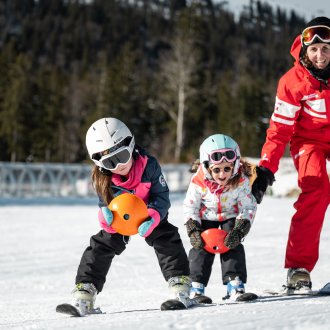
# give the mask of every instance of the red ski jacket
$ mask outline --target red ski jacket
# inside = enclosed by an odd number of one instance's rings
[[[282,77],[279,81],[274,111],[270,120],[270,125],[267,131],[266,141],[262,149],[260,165],[270,169],[274,174],[278,169],[279,161],[283,154],[287,143],[297,138],[301,138],[311,143],[321,142],[330,143],[330,92],[329,79],[327,83],[317,80],[299,61],[299,54],[301,47],[300,34],[292,44],[291,50],[291,54],[296,60],[293,67],[287,72]]]

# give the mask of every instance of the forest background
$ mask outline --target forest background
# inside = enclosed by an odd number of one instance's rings
[[[92,1],[48,0],[0,0],[0,160],[15,162],[48,162],[77,163],[86,161],[88,157],[85,146],[85,134],[92,122],[102,117],[115,117],[124,121],[133,132],[137,142],[159,158],[162,163],[191,162],[197,157],[199,144],[210,134],[223,133],[232,136],[240,145],[242,154],[251,157],[259,157],[274,104],[277,83],[280,76],[292,66],[294,60],[290,55],[291,44],[306,22],[293,11],[288,12],[259,1],[251,1],[238,16],[229,10],[228,1],[194,0],[96,0]]]

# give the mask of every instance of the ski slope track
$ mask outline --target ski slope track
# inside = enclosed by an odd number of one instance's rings
[[[97,218],[97,205],[9,205],[0,207],[0,230],[1,234],[0,249],[0,297],[0,329],[77,329],[82,330],[117,329],[152,330],[165,329],[233,329],[237,330],[258,329],[327,329],[330,310],[330,297],[287,297],[283,299],[276,297],[255,302],[235,304],[222,304],[222,298],[225,294],[225,288],[221,282],[221,272],[218,257],[216,257],[209,285],[206,289],[206,294],[212,298],[216,305],[179,311],[160,311],[160,304],[169,298],[167,285],[162,276],[153,250],[137,235],[133,236],[122,256],[115,257],[103,291],[97,297],[96,306],[100,306],[104,314],[78,318],[54,312],[56,305],[70,301],[76,272],[82,253],[89,243],[90,236],[99,230]],[[256,218],[252,228],[244,243],[247,258],[248,276],[247,291],[259,293],[265,290],[278,290],[285,281],[286,272],[283,268],[285,249],[290,219],[293,213],[293,199],[266,197],[258,209]],[[330,280],[330,219],[328,210],[321,238],[320,255],[319,262],[312,273],[313,289],[320,288]],[[182,203],[184,194],[172,195],[172,206],[169,219],[178,226],[187,252],[190,247],[183,223],[182,214]]]

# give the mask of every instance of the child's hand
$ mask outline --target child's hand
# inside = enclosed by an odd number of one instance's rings
[[[151,234],[154,229],[159,223],[159,222],[157,223],[154,218],[150,217],[149,217],[145,220],[147,221],[142,222],[142,224],[138,227],[138,231],[139,235],[143,237],[147,237]]]
[[[195,220],[189,219],[186,223],[187,233],[190,239],[190,242],[193,247],[197,249],[202,249],[204,246],[203,239],[202,241],[201,234],[203,230],[201,227],[201,225]]]
[[[113,220],[113,215],[111,210],[107,207],[101,207],[101,211],[102,211],[103,218],[109,227],[112,224]]]
[[[108,207],[101,207],[99,210],[98,214],[98,218],[100,225],[106,232],[111,233],[115,233],[117,232],[113,229],[111,225],[113,221],[113,215],[111,211]]]
[[[249,220],[243,219],[236,219],[235,225],[233,229],[229,232],[224,241],[224,245],[230,249],[232,249],[236,247],[241,243],[243,238],[247,235],[251,227],[251,224]]]

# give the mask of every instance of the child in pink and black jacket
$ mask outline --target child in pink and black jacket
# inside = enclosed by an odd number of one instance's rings
[[[170,206],[169,195],[169,189],[162,173],[160,165],[154,157],[148,154],[141,148],[135,145],[134,136],[124,123],[114,118],[103,118],[93,123],[86,134],[86,144],[90,157],[95,164],[92,174],[93,185],[100,198],[98,217],[102,230],[90,238],[90,244],[83,253],[76,277],[76,287],[73,293],[74,299],[74,305],[86,313],[93,311],[96,294],[102,290],[108,272],[114,257],[121,254],[125,250],[130,238],[117,233],[111,225],[113,220],[112,212],[107,206],[116,195],[129,193],[134,194],[141,198],[147,205],[148,217],[138,228],[139,235],[143,237],[148,245],[154,248],[163,276],[169,284],[170,292],[176,297],[180,292],[188,296],[190,283],[189,274],[189,263],[177,227],[168,222],[168,211]]]

